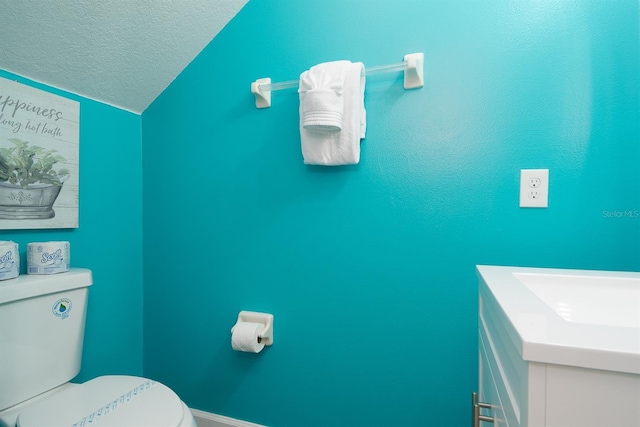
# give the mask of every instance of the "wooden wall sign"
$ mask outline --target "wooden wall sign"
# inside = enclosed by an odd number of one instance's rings
[[[0,78],[0,229],[78,228],[79,163],[79,103],[14,81]]]

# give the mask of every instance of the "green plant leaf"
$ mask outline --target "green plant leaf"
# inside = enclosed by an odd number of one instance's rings
[[[28,184],[39,183],[62,185],[57,172],[52,168],[57,162],[65,161],[64,157],[53,154],[57,152],[54,148],[48,150],[42,147],[36,146],[30,146],[28,142],[20,140],[19,138],[11,138],[7,140],[16,146],[8,149],[4,147],[0,148],[0,181],[8,181],[14,184],[19,183],[22,188],[27,188]],[[63,169],[58,173],[61,175],[68,174],[67,169]]]

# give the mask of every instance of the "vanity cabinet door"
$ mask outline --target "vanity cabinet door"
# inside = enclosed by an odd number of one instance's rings
[[[491,404],[491,409],[482,409],[480,414],[491,416],[494,420],[492,425],[490,422],[480,422],[480,427],[494,426],[499,427],[518,427],[516,426],[511,426],[507,423],[500,397],[498,393],[493,373],[491,369],[486,350],[482,341],[482,337],[480,337],[479,342],[479,401]]]
[[[553,365],[546,365],[546,427],[600,427],[604,426],[627,427],[640,427],[640,375],[629,374],[567,366]]]

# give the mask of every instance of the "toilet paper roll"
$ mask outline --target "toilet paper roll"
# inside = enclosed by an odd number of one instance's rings
[[[27,256],[28,274],[54,274],[68,271],[70,264],[70,243],[67,241],[51,241],[49,242],[36,242],[28,243],[27,248]]]
[[[247,352],[259,353],[264,348],[265,344],[258,336],[262,331],[264,327],[263,323],[247,322],[237,322],[233,329],[231,341],[233,350]]]
[[[20,267],[18,244],[12,241],[0,241],[0,280],[5,280],[14,278],[18,276]]]

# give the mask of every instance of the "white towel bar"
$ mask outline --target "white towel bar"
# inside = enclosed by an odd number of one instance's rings
[[[422,52],[404,55],[404,61],[399,63],[373,67],[365,69],[365,75],[368,76],[385,73],[404,71],[404,89],[422,88],[424,84],[423,70],[424,56]],[[271,83],[271,78],[260,78],[251,84],[251,91],[255,98],[255,103],[257,108],[267,108],[271,106],[271,92],[284,89],[297,88],[299,85],[299,80],[293,80],[275,83]]]

